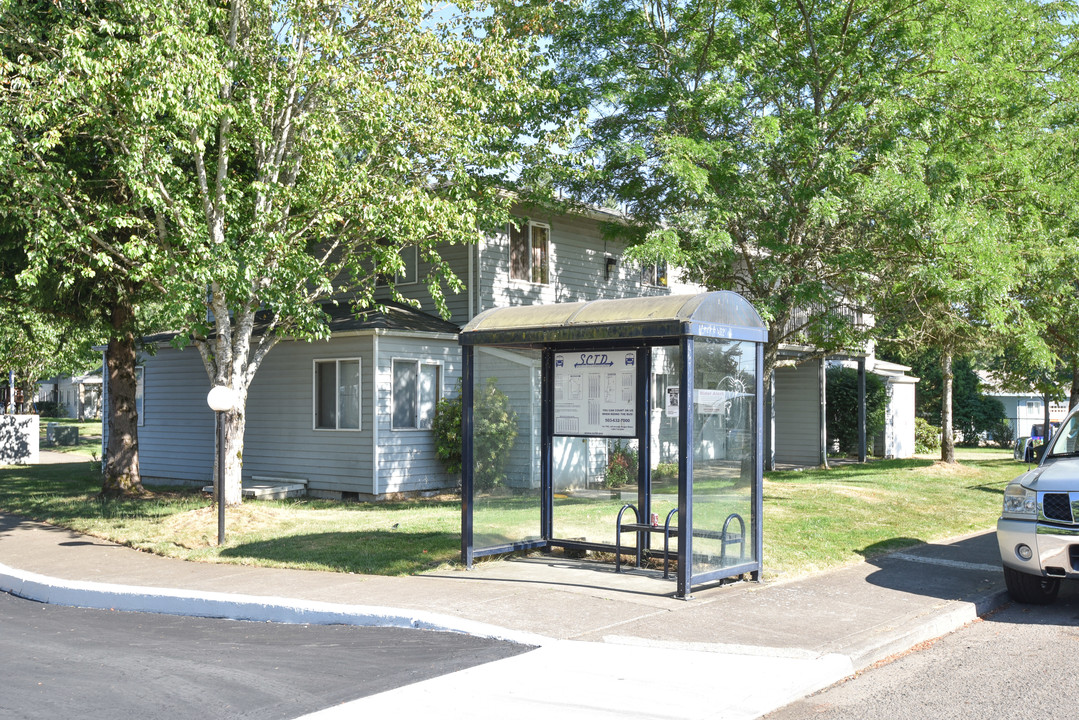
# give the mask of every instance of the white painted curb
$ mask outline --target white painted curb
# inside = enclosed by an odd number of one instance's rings
[[[64,606],[250,621],[326,625],[337,624],[358,626],[406,628],[457,633],[520,644],[539,646],[551,642],[551,638],[441,614],[376,606],[355,605],[217,592],[204,592],[59,579],[13,568],[0,563],[0,591],[33,601]]]

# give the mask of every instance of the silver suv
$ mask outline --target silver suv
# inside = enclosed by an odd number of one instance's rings
[[[1037,467],[1019,476],[1005,488],[1002,514],[997,524],[997,536],[1007,588],[1013,600],[1024,603],[1047,604],[1056,600],[1061,579],[1079,579],[1079,406],[1070,412],[1047,445],[1036,448],[1035,457],[1039,462]]]

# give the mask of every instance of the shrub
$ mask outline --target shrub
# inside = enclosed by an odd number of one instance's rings
[[[35,404],[38,415],[42,417],[63,417],[64,414],[60,403],[53,401],[37,401]]]
[[[458,385],[456,397],[442,399],[437,403],[432,425],[436,443],[436,454],[447,471],[452,474],[459,475],[462,468],[462,403],[460,395],[460,386]]]
[[[518,434],[517,417],[510,404],[509,398],[497,386],[497,380],[490,377],[485,388],[473,396],[473,482],[475,490],[489,490],[506,483],[503,471]],[[438,403],[432,427],[436,438],[436,453],[448,472],[460,474],[462,467],[463,434],[462,429],[462,402],[459,384],[456,397],[442,400]]]
[[[652,470],[651,477],[654,482],[656,481],[672,479],[677,481],[678,475],[678,463],[660,463]]]
[[[918,417],[915,420],[915,452],[923,454],[938,452],[941,447],[940,428],[929,424],[924,418]]]
[[[988,436],[990,440],[1002,448],[1010,449],[1015,440],[1014,431],[1010,423],[1006,420],[1001,420],[990,425],[988,432]]]
[[[620,440],[615,440],[613,445],[608,445],[608,461],[603,486],[609,488],[617,488],[636,483],[638,474],[638,452],[626,445],[622,444]]]

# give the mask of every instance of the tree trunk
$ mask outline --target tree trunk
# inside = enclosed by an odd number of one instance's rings
[[[244,411],[245,403],[238,400],[236,409],[222,414],[224,423],[225,453],[224,483],[225,495],[225,503],[228,507],[242,504],[242,461],[246,420],[246,416]],[[217,449],[215,443],[215,501],[217,497],[217,480],[220,476],[217,471]]]
[[[953,356],[950,350],[943,350],[941,356],[942,378],[941,451],[941,461],[954,464],[956,462],[954,445],[952,412],[953,406],[953,382],[954,378],[952,367]]]
[[[117,299],[111,310],[110,320],[112,329],[106,352],[106,371],[108,375],[108,440],[102,494],[106,496],[145,495],[146,491],[141,484],[138,453],[136,394],[136,357],[134,335],[131,325],[134,314],[133,306],[125,299]]]

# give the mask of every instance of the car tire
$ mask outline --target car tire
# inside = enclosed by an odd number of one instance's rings
[[[1060,579],[1045,577],[1021,572],[1005,566],[1003,569],[1008,593],[1014,601],[1026,604],[1044,605],[1053,603],[1056,599],[1060,588]]]

